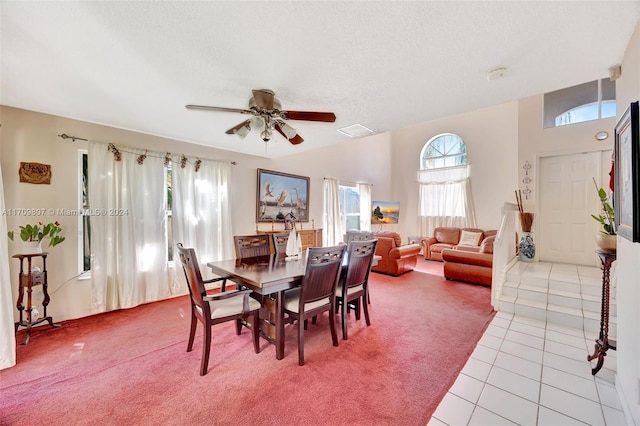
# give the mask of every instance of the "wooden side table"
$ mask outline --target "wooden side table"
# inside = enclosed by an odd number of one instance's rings
[[[30,341],[31,326],[47,321],[51,327],[55,328],[59,325],[55,325],[51,316],[47,316],[47,307],[50,301],[48,293],[48,288],[46,262],[47,252],[33,254],[18,254],[11,256],[20,260],[19,284],[19,292],[16,306],[19,311],[19,321],[15,323],[15,332],[17,333],[19,326],[27,327],[26,337],[24,343],[26,346]],[[42,317],[34,320],[32,317],[32,292],[34,287],[42,284],[43,294],[43,299],[42,303],[44,312]],[[42,270],[39,272],[32,272],[32,258],[42,257]],[[26,312],[23,304],[25,287],[27,292],[27,299]],[[26,260],[26,273],[24,268],[25,258]]]
[[[610,269],[612,264],[616,259],[616,252],[610,252],[599,250],[595,251],[601,260],[603,273],[602,280],[601,322],[600,327],[599,337],[595,342],[595,346],[594,353],[587,357],[588,361],[598,359],[596,367],[592,369],[592,375],[596,375],[598,371],[602,368],[604,362],[604,358],[608,349],[616,350],[616,341],[608,339],[609,321],[610,282]]]

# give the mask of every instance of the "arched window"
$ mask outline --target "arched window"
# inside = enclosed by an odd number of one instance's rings
[[[421,169],[423,170],[465,165],[467,164],[466,146],[463,140],[457,135],[450,133],[445,133],[436,136],[426,143],[421,154]]]
[[[457,135],[450,133],[444,133],[434,137],[427,142],[421,152],[420,163],[421,169],[417,173],[419,186],[418,203],[419,229],[420,235],[431,236],[436,227],[476,227],[475,211],[472,198],[466,148],[464,141]]]

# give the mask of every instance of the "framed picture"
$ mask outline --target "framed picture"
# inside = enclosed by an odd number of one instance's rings
[[[371,224],[398,224],[399,218],[399,210],[400,204],[399,202],[379,201],[372,201],[372,207]]]
[[[638,101],[632,102],[615,127],[615,194],[614,201],[616,233],[633,242],[640,242],[640,161]]]
[[[273,171],[257,169],[257,194],[256,209],[257,222],[281,222],[292,219],[296,221],[309,222],[309,178]]]

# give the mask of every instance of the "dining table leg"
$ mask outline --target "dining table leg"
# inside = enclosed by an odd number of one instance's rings
[[[280,360],[284,358],[284,323],[283,319],[284,311],[284,291],[278,291],[276,299],[276,343],[275,341],[276,349],[276,359]]]

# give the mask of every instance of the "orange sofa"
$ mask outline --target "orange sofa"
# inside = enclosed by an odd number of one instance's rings
[[[457,246],[453,248],[446,248],[442,250],[441,254],[444,264],[443,270],[446,280],[454,280],[486,285],[491,286],[492,282],[493,244],[496,236],[492,235],[484,239],[476,252],[474,247]]]
[[[413,244],[401,245],[401,238],[399,234],[395,232],[379,231],[373,233],[374,237],[378,239],[375,254],[382,257],[378,264],[370,269],[375,272],[396,276],[414,270],[417,263],[417,258],[422,247],[418,244]]]
[[[433,260],[442,261],[442,250],[463,246],[469,251],[479,251],[482,241],[489,236],[496,236],[497,230],[485,230],[474,228],[436,227],[434,230],[434,236],[427,238],[421,240],[424,258],[428,260]]]

